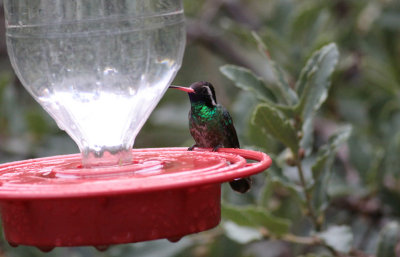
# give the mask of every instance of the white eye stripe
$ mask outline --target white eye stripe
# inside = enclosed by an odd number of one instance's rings
[[[215,103],[212,92],[210,88],[211,87],[206,87],[208,94],[209,95],[211,96],[211,100],[213,105],[216,105],[216,101]]]

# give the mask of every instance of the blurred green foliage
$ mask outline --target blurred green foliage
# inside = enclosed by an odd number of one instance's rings
[[[112,247],[101,253],[91,248],[58,248],[47,254],[30,247],[10,248],[3,239],[1,251],[2,256],[196,256],[249,256],[284,257],[301,256],[314,257],[337,256],[399,256],[400,176],[400,2],[395,0],[335,0],[331,1],[259,0],[184,0],[188,24],[188,43],[182,67],[175,80],[175,85],[188,85],[195,81],[204,80],[212,82],[216,88],[218,100],[231,111],[242,147],[264,151],[272,156],[275,164],[268,171],[255,177],[253,191],[239,196],[223,186],[223,221],[220,226],[210,231],[186,237],[174,245],[164,240]],[[15,77],[4,55],[0,65],[0,162],[77,152],[77,147],[25,91]],[[190,146],[192,142],[187,126],[188,99],[178,92],[168,91],[138,136],[134,147]]]

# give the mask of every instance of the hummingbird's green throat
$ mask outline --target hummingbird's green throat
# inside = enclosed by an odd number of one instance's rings
[[[209,121],[215,118],[216,110],[216,106],[210,107],[199,102],[197,102],[191,104],[191,110],[193,115],[195,114],[194,118],[198,118],[202,121],[204,122]]]

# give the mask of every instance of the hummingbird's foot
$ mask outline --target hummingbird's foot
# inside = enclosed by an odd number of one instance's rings
[[[219,148],[222,148],[223,146],[224,145],[220,144],[216,146],[212,149],[213,152],[217,152]]]
[[[197,147],[197,144],[195,144],[193,145],[186,150],[191,151],[196,147]]]

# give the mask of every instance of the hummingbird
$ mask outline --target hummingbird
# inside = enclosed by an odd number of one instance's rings
[[[190,133],[195,141],[194,145],[188,148],[189,152],[196,147],[207,148],[212,148],[212,151],[218,151],[219,148],[240,148],[239,142],[232,118],[226,108],[217,102],[215,91],[212,83],[203,81],[193,83],[190,87],[170,86],[169,88],[177,89],[188,93],[191,105],[188,117],[189,117],[189,127]],[[239,178],[229,182],[230,185],[233,190],[240,193],[245,193],[250,189],[252,181],[250,177]]]

